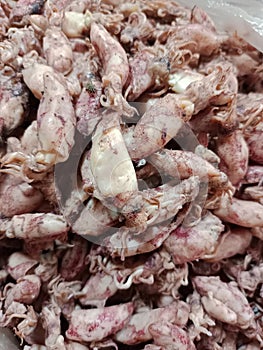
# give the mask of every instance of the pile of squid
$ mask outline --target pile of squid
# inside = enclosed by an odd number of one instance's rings
[[[0,0],[0,328],[10,329],[24,350],[86,350],[90,349],[143,350],[259,350],[263,348],[263,55],[236,34],[219,33],[206,13],[198,7],[186,8],[171,0]]]

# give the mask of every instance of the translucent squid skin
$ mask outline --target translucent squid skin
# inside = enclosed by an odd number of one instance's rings
[[[228,202],[224,204],[219,208],[214,211],[215,215],[216,215],[222,220],[241,226],[250,228],[255,227],[259,227],[263,226],[263,206],[259,203],[253,201],[241,200],[236,198],[232,198],[232,203]]]
[[[261,165],[263,165],[263,155],[262,157],[263,150],[262,133],[263,123],[261,123],[260,127],[257,128],[247,139],[247,141],[249,149],[250,158],[256,162]]]
[[[142,312],[133,315],[123,329],[118,332],[115,336],[116,340],[124,344],[131,345],[147,341],[151,339],[152,335],[150,330],[151,324],[158,323],[160,320],[167,323],[172,322],[182,327],[184,326],[188,319],[188,311],[187,307],[185,307],[180,318],[177,317],[178,307],[182,307],[185,306],[180,304],[175,303],[168,306],[164,308],[158,308],[150,311]]]
[[[91,22],[90,36],[91,42],[96,49],[102,62],[104,73],[102,79],[102,85],[105,91],[106,100],[105,102],[107,106],[112,106],[125,113],[133,113],[133,109],[128,104],[122,96],[122,90],[128,77],[129,71],[129,66],[127,56],[125,51],[118,41],[113,38],[102,25],[95,22]]]
[[[25,214],[17,215],[13,216],[11,220],[2,220],[0,223],[0,231],[5,233],[6,237],[12,238],[16,237],[17,238],[29,240],[43,240],[52,239],[57,236],[62,235],[67,233],[69,228],[68,229],[67,223],[63,217],[63,216],[50,213],[37,213],[33,214]]]
[[[86,135],[90,135],[94,130],[101,118],[101,111],[100,98],[102,94],[102,85],[101,81],[97,78],[91,78],[90,85],[83,89],[77,101],[76,106],[77,128],[82,134]]]
[[[38,151],[36,158],[45,163],[45,158],[47,158],[46,162],[49,164],[50,156],[52,165],[52,157],[57,162],[61,162],[67,160],[70,151],[74,144],[74,135],[76,122],[75,113],[72,105],[71,98],[66,87],[53,76],[45,73],[44,78],[44,94],[39,106],[37,118],[38,126],[38,143],[39,141]]]
[[[28,106],[29,100],[28,90],[25,85],[20,76],[10,67],[0,70],[0,83],[1,81],[0,92],[1,96],[0,100],[0,104],[1,114],[0,119],[2,126],[1,125],[0,135],[2,136],[3,134],[12,132],[15,128],[19,127],[24,121],[26,116],[26,110]],[[0,54],[1,52],[1,46],[0,48]]]
[[[182,180],[194,175],[199,177],[201,181],[208,184],[208,190],[214,190],[217,197],[220,197],[221,193],[225,193],[228,191],[232,191],[233,189],[225,173],[221,171],[205,159],[198,155],[192,152],[186,151],[176,150],[172,150],[164,149],[164,150],[157,152],[149,157],[149,161],[154,167],[170,176],[177,178],[178,177]]]
[[[162,98],[161,98],[148,109],[143,115],[135,127],[132,136],[125,138],[126,144],[130,155],[132,159],[137,160],[144,158],[164,147],[169,141],[177,135],[184,122],[190,119],[193,112],[193,103],[187,98],[183,96],[172,94],[168,94]],[[140,147],[142,138],[145,142],[144,147]],[[161,114],[162,118],[159,118]]]
[[[161,322],[157,322],[149,325],[149,330],[153,337],[155,344],[160,345],[165,347],[169,345],[169,349],[175,350],[180,348],[186,350],[195,350],[196,348],[192,341],[190,339],[187,333],[181,328],[176,325],[169,323]],[[172,338],[172,343],[171,341]]]
[[[44,4],[44,1],[42,0],[19,0],[16,4],[11,13],[11,17],[12,21],[19,21],[26,15],[36,13],[36,14],[40,12]]]
[[[221,235],[215,248],[213,252],[203,257],[206,261],[215,262],[227,258],[246,251],[250,244],[251,243],[252,235],[251,231],[249,229],[242,227],[237,227],[229,229],[225,234]]]
[[[82,310],[77,310],[73,311],[70,321],[69,328],[66,333],[66,337],[69,339],[79,341],[99,341],[110,335],[114,333],[123,327],[128,320],[133,311],[133,303],[127,303],[104,308],[100,309]]]
[[[6,291],[5,302],[5,306],[6,308],[14,301],[20,302],[26,304],[30,304],[35,300],[36,300],[40,292],[41,284],[40,278],[38,276],[34,275],[27,275],[24,277],[22,277],[17,280],[17,284],[12,287]]]
[[[225,283],[220,281],[219,277],[210,277],[198,276],[194,278],[194,283],[199,293],[203,296],[201,300],[206,310],[209,314],[217,319],[230,324],[235,324],[239,327],[244,329],[250,327],[253,323],[253,312],[246,298],[238,288],[235,283]]]
[[[263,176],[263,167],[259,165],[255,165],[253,166],[248,166],[247,172],[245,177],[244,180],[245,183],[258,183],[262,180]]]
[[[7,268],[10,275],[16,280],[17,280],[27,274],[27,272],[34,266],[38,264],[37,260],[33,259],[29,256],[18,252],[16,252],[11,255],[10,256],[8,260],[8,264]]]
[[[72,48],[71,47],[70,42],[67,38],[62,31],[56,28],[47,29],[43,40],[43,48],[47,61],[48,65],[52,67],[57,71],[62,73],[66,75],[72,70],[73,56]],[[59,51],[56,49],[59,44]]]
[[[43,200],[43,195],[40,191],[21,179],[21,178],[10,175],[5,175],[0,183],[0,189],[1,199],[0,210],[1,214],[7,217],[11,217],[14,215],[29,213],[35,210],[39,207]]]
[[[72,103],[64,78],[57,76],[51,73],[44,73],[43,77],[44,87],[44,92],[40,102],[37,114],[37,147],[32,154],[26,154],[22,152],[7,153],[2,160],[2,164],[7,167],[6,172],[22,174],[21,175],[29,178],[35,175],[31,172],[47,173],[55,163],[62,162],[68,159],[71,150],[74,144],[74,139],[76,120],[75,112]],[[15,165],[19,160],[19,166]]]
[[[175,217],[179,211],[181,209],[188,203],[194,201],[197,195],[199,183],[199,179],[193,176],[174,186],[168,183],[164,185],[160,186],[155,189],[151,189],[140,192],[136,195],[130,198],[122,209],[123,215],[126,219],[126,225],[129,227],[136,227],[142,230],[154,224],[158,224]]]
[[[220,158],[220,169],[227,174],[229,179],[233,185],[238,185],[242,180],[247,172],[249,159],[249,149],[244,137],[241,131],[234,131],[231,135],[218,138],[217,142],[216,151]]]
[[[211,252],[215,249],[220,234],[224,229],[222,222],[216,216],[209,212],[207,212],[200,220],[197,224],[191,227],[184,227],[183,225],[176,228],[164,242],[164,248],[171,254],[173,259],[176,264],[181,264],[188,261],[192,261],[196,259],[203,258],[207,253]],[[206,239],[201,239],[201,237],[206,237]]]

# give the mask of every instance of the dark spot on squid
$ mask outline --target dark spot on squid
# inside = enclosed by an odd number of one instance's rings
[[[166,142],[166,138],[167,134],[166,131],[162,130],[161,139],[162,143],[165,144]]]
[[[165,64],[168,71],[170,71],[171,67],[171,65],[169,59],[166,57],[162,57],[160,60],[160,62]]]
[[[93,94],[97,91],[96,90],[95,86],[91,83],[92,84],[87,84],[86,89],[89,93]]]
[[[36,1],[35,3],[31,5],[30,14],[41,14],[42,8],[44,4],[44,0],[38,0],[40,1]]]

